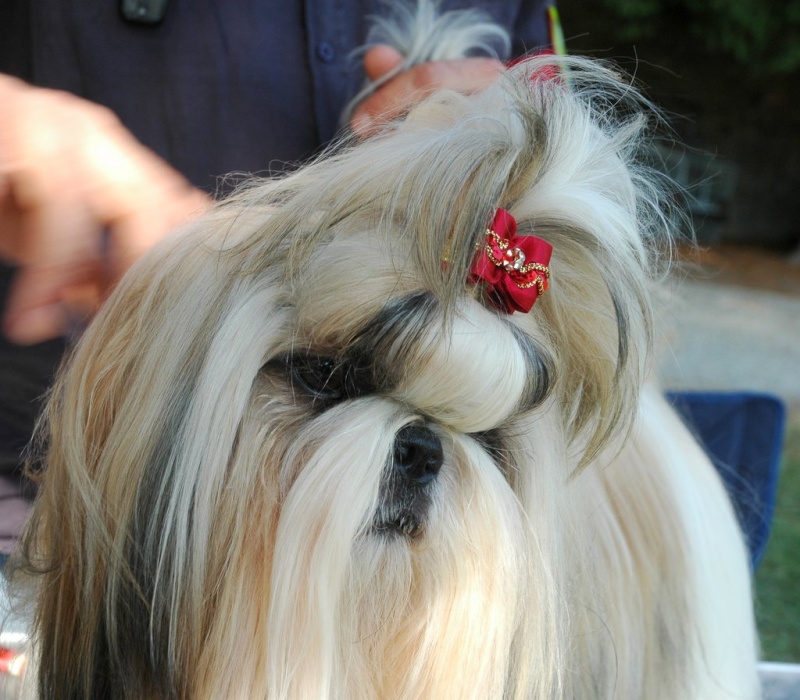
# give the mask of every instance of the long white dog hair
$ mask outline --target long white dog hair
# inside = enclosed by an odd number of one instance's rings
[[[717,474],[658,395],[642,391],[652,330],[650,298],[656,251],[670,234],[660,184],[639,158],[650,122],[647,106],[613,70],[585,59],[560,60],[561,77],[548,78],[555,60],[548,56],[512,69],[487,91],[469,97],[442,91],[372,139],[346,145],[286,178],[253,182],[178,235],[164,242],[130,271],[91,325],[57,381],[39,435],[42,486],[23,549],[37,593],[36,634],[40,695],[49,698],[648,698],[750,698],[758,696],[748,568],[741,535]],[[521,235],[535,234],[553,245],[551,286],[528,314],[500,314],[468,280],[470,264],[497,207],[513,213]],[[410,425],[441,451],[440,463],[411,490],[397,474]]]

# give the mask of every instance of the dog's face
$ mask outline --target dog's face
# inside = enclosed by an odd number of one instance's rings
[[[280,465],[303,429],[313,438],[322,434],[319,425],[339,415],[334,436],[347,434],[347,442],[363,441],[363,434],[385,436],[389,443],[369,459],[374,476],[380,476],[371,514],[363,514],[370,534],[423,536],[434,504],[447,481],[456,441],[463,437],[490,452],[496,467],[504,473],[511,468],[502,431],[513,432],[513,421],[539,407],[549,394],[552,359],[535,333],[535,325],[529,317],[526,332],[506,318],[486,309],[475,298],[461,298],[450,312],[415,272],[401,239],[393,248],[377,244],[375,231],[337,237],[323,246],[291,291],[284,310],[286,330],[261,370],[256,385],[269,411],[275,411],[274,433],[288,442],[269,462]],[[378,424],[360,430],[356,426],[374,412],[382,416]],[[273,423],[263,415],[258,421]],[[297,466],[287,466],[291,476]],[[333,473],[344,469],[331,465]]]
[[[511,75],[492,92],[472,99],[446,95],[424,105],[402,125],[286,178],[245,190],[139,264],[121,285],[83,340],[50,405],[46,481],[30,539],[32,557],[57,574],[40,605],[44,690],[69,682],[77,693],[102,695],[120,687],[131,697],[174,694],[192,697],[511,697],[558,686],[568,639],[561,607],[570,576],[555,565],[569,545],[570,476],[626,425],[634,407],[647,340],[646,256],[641,229],[647,202],[626,159],[638,134],[635,123],[611,125],[605,103],[595,111],[576,67],[571,82],[529,79],[538,65]],[[535,234],[554,245],[551,287],[528,314],[499,313],[467,273],[497,206],[512,210],[522,236]],[[618,88],[609,75],[584,67],[589,80],[601,80],[611,103]]]
[[[486,307],[469,289],[447,306],[410,259],[406,230],[392,227],[389,237],[344,224],[336,226],[295,276],[277,286],[266,281],[250,318],[245,313],[225,335],[250,356],[255,345],[260,349],[240,420],[229,422],[230,433],[202,442],[236,446],[229,457],[198,455],[193,472],[173,475],[192,490],[224,491],[204,506],[210,552],[205,552],[203,589],[220,591],[213,609],[227,627],[232,609],[238,612],[221,646],[240,650],[258,643],[269,660],[271,693],[291,692],[300,677],[322,695],[326,686],[368,689],[369,696],[390,697],[406,686],[435,695],[456,681],[428,665],[442,660],[428,648],[450,640],[449,660],[459,667],[479,661],[485,667],[480,691],[491,694],[508,683],[507,674],[523,625],[517,614],[525,605],[537,541],[517,494],[531,486],[519,472],[548,457],[549,446],[537,447],[529,424],[546,418],[554,362],[532,315],[513,318]],[[218,386],[192,389],[191,400],[202,406],[189,433],[199,436],[219,428],[220,419],[205,412],[229,410],[232,398],[217,399],[230,391],[218,367],[206,376]],[[235,570],[259,596],[242,603],[243,591],[218,587]],[[146,541],[153,523],[167,519],[158,514],[144,518],[137,540]],[[158,503],[165,485],[155,479],[153,492],[138,503]],[[225,359],[224,364],[237,374],[242,364]],[[221,340],[219,354],[238,351]],[[317,671],[326,660],[331,666],[326,677]],[[167,464],[155,468],[158,475],[170,472]],[[169,496],[184,489],[169,485]],[[419,680],[406,678],[413,668]]]

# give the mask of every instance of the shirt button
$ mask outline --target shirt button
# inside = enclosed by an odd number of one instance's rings
[[[320,42],[317,46],[316,51],[318,58],[325,63],[331,63],[334,59],[336,54],[335,50],[331,44],[327,42]]]

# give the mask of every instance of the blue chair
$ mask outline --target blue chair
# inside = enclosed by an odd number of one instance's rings
[[[720,473],[733,501],[750,549],[751,567],[755,571],[763,555],[769,535],[774,510],[786,419],[786,409],[781,400],[771,395],[755,393],[668,392],[667,398],[683,417],[707,452]]]

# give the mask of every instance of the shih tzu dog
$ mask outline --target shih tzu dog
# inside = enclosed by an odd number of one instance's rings
[[[745,546],[731,506],[712,465],[656,391],[643,389],[652,339],[651,283],[670,230],[662,186],[640,158],[649,122],[647,106],[612,70],[587,60],[543,57],[512,68],[488,90],[468,97],[442,90],[373,138],[341,147],[288,177],[251,183],[147,256],[130,271],[89,328],[55,385],[40,431],[41,490],[22,551],[36,597],[35,646],[39,695],[48,698],[179,698],[404,699],[601,698],[668,700],[758,697],[755,638]]]

